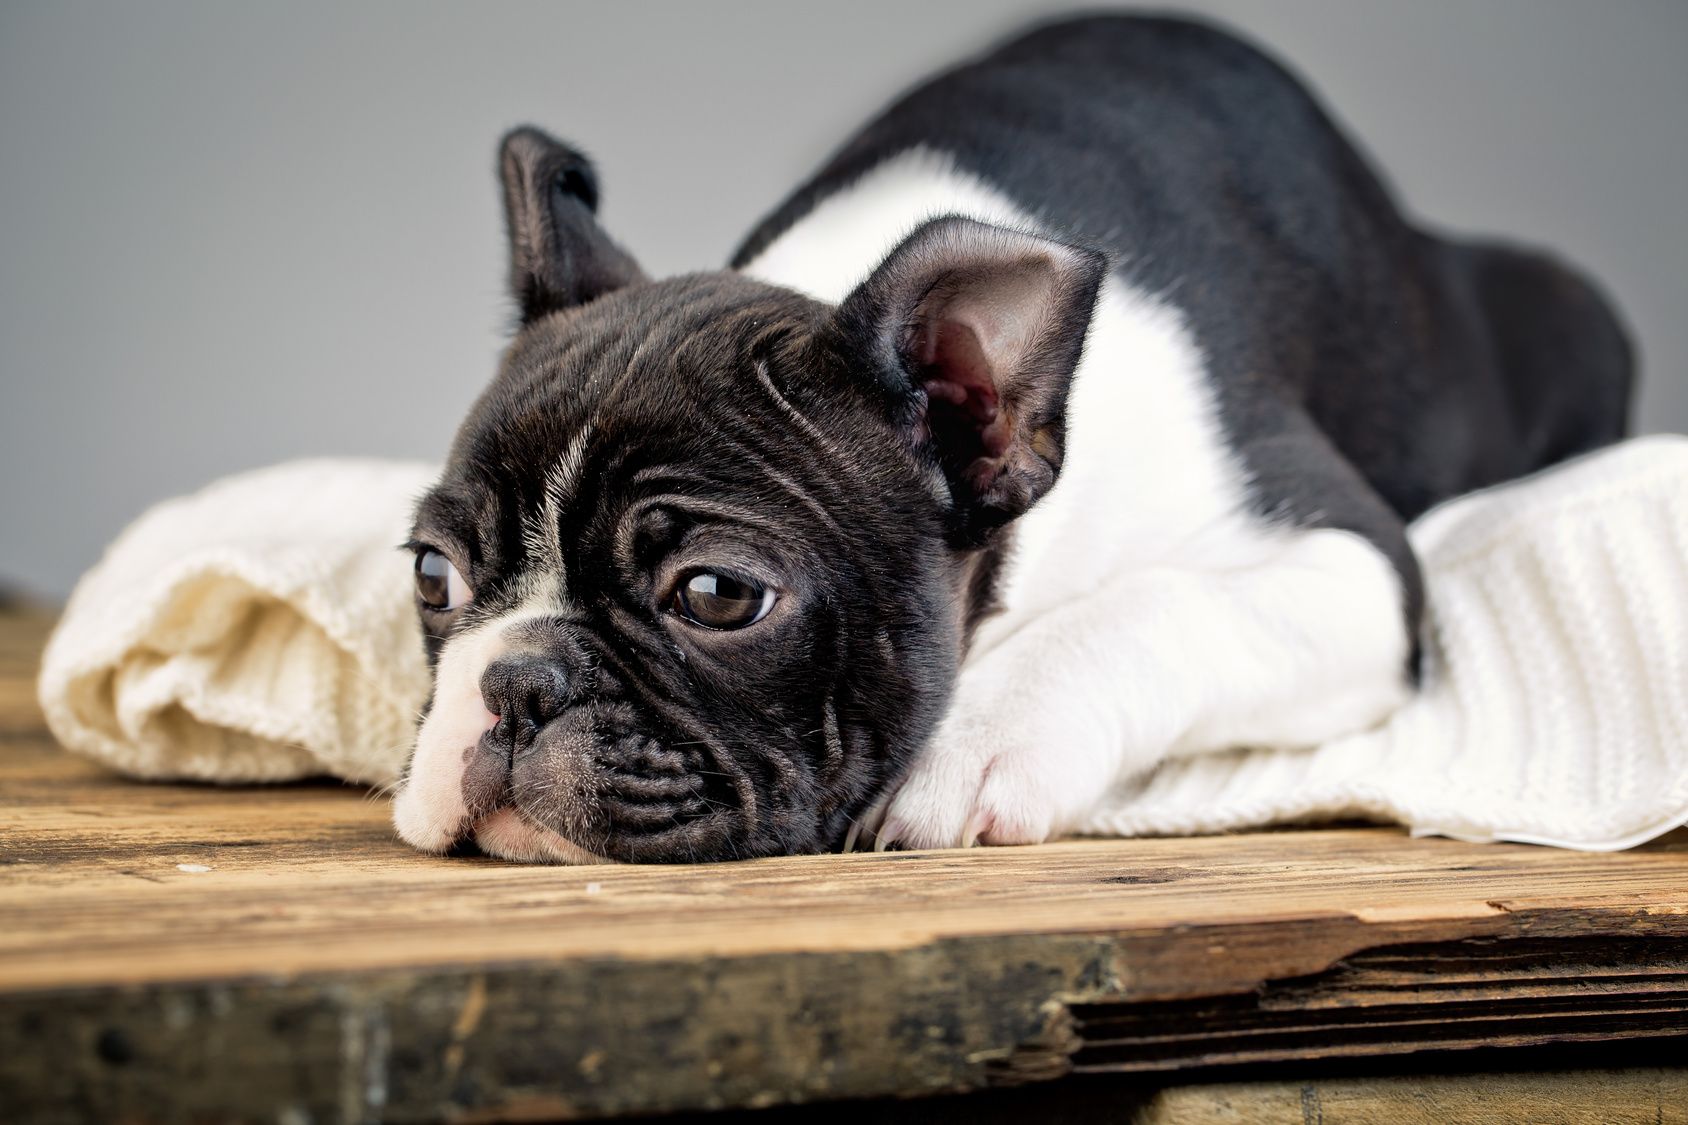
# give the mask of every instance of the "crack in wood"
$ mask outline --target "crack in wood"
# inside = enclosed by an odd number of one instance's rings
[[[1388,945],[1351,954],[1320,973],[1266,981],[1245,993],[1152,1003],[1105,1002],[1076,1006],[1073,1015],[1083,1044],[1071,1059],[1075,1072],[1147,1072],[1358,1055],[1374,1056],[1497,1045],[1616,1039],[1688,1039],[1688,944],[1677,937],[1607,935],[1513,940],[1467,939],[1438,943]]]

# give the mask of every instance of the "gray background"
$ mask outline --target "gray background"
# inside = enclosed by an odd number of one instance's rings
[[[530,119],[578,142],[596,157],[605,185],[604,221],[657,274],[718,265],[755,218],[893,93],[928,71],[1060,7],[1005,0],[784,2],[723,4],[247,4],[3,3],[0,21],[0,581],[59,597],[111,536],[145,505],[233,470],[314,453],[439,457],[467,403],[489,376],[508,322],[491,148],[502,129]],[[1205,0],[1190,6],[1248,31],[1297,68],[1380,162],[1413,212],[1446,228],[1506,234],[1554,246],[1593,271],[1615,294],[1642,345],[1645,384],[1637,419],[1642,429],[1688,429],[1688,62],[1688,2]]]

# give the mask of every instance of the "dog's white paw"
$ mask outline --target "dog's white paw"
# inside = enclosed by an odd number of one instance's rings
[[[997,746],[994,739],[976,743],[952,737],[929,747],[891,801],[874,839],[876,849],[892,845],[916,849],[970,846],[974,844],[1016,844],[1040,842],[1051,835],[1059,808],[1042,784],[1039,746]]]
[[[1086,629],[1107,618],[1083,617],[1076,622],[1052,618],[1020,630],[964,665],[945,717],[884,810],[879,823],[865,822],[864,831],[877,827],[875,847],[930,848],[1036,843],[1076,830],[1103,799],[1122,772],[1134,773],[1153,765],[1165,751],[1164,701],[1120,689],[1137,678],[1120,661],[1106,662],[1106,647],[1086,640]]]
[[[985,702],[972,692],[973,698],[951,712],[891,800],[876,833],[876,849],[891,845],[911,849],[1038,843],[1071,829],[1102,796],[1110,777],[1096,767],[1111,757],[1093,744],[1100,732],[1047,700],[1035,705],[1010,693]]]

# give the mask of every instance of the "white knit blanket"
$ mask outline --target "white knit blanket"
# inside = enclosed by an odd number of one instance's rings
[[[1524,480],[1449,502],[1416,521],[1411,536],[1425,568],[1428,594],[1423,689],[1380,728],[1300,751],[1239,750],[1172,761],[1112,793],[1086,827],[1107,835],[1192,834],[1355,816],[1399,822],[1418,832],[1597,849],[1623,849],[1688,822],[1688,437],[1641,438]],[[410,557],[401,551],[412,503],[434,475],[426,465],[319,459],[243,474],[148,511],[117,540],[76,589],[44,656],[39,695],[51,728],[64,745],[137,777],[270,782],[325,773],[364,783],[390,780],[401,769],[429,682],[411,602]]]
[[[412,556],[398,546],[408,540],[413,505],[438,475],[432,466],[363,460],[311,460],[235,475],[192,495],[158,504],[127,528],[76,586],[43,656],[38,695],[51,730],[65,746],[140,778],[274,782],[326,774],[364,783],[393,780],[408,756],[419,712],[431,687],[413,602]]]

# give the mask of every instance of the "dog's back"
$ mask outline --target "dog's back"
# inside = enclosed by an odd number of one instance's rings
[[[1170,18],[1095,17],[1042,27],[909,93],[858,134],[747,238],[734,265],[750,262],[822,201],[898,154],[921,148],[943,152],[1056,234],[1106,250],[1126,283],[1178,307],[1200,343],[1227,438],[1256,481],[1293,477],[1301,456],[1286,450],[1281,402],[1294,402],[1402,518],[1409,519],[1439,499],[1517,475],[1622,436],[1630,387],[1630,352],[1613,313],[1590,285],[1565,267],[1525,251],[1449,242],[1423,233],[1404,220],[1375,174],[1293,77],[1252,47],[1210,27]],[[1284,502],[1269,488],[1255,499],[1266,510]]]

